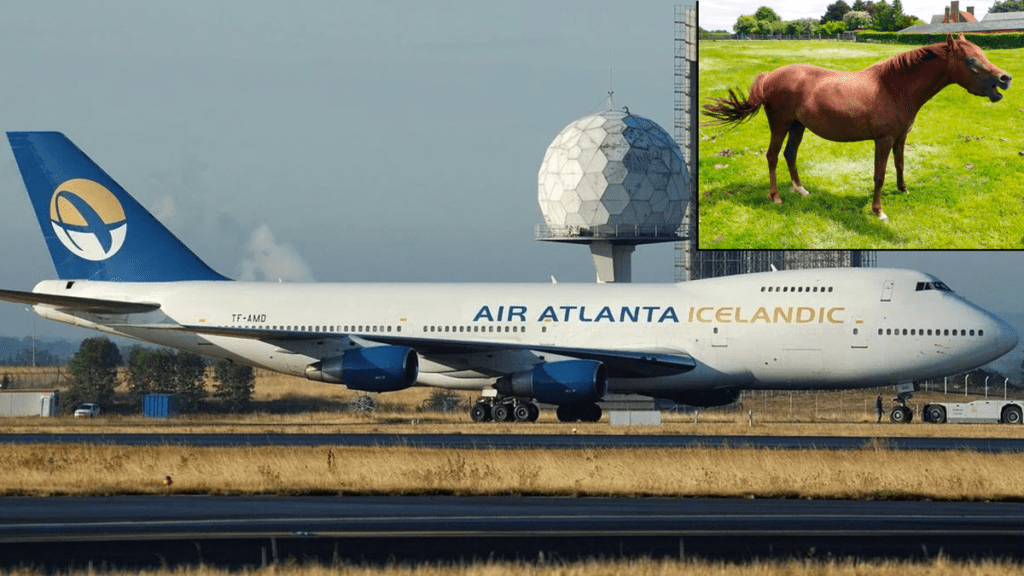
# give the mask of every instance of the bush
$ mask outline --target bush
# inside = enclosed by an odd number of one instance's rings
[[[947,34],[943,33],[926,34],[920,33],[908,33],[864,31],[857,34],[857,42],[875,42],[894,43],[921,46],[946,42]],[[1024,48],[1024,33],[1001,33],[999,34],[965,34],[965,38],[984,49],[1007,49]]]
[[[132,404],[141,408],[141,399],[144,395],[156,393],[171,393],[181,395],[181,412],[192,413],[198,411],[199,405],[206,393],[205,386],[205,361],[198,355],[188,352],[178,352],[168,349],[148,349],[137,347],[129,351],[128,376],[129,393]]]
[[[222,360],[215,364],[215,397],[223,401],[229,412],[243,412],[249,409],[254,387],[254,373],[251,367]]]

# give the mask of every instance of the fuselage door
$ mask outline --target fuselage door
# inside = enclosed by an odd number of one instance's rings
[[[890,302],[894,286],[894,281],[884,281],[881,299],[882,302]]]
[[[728,338],[725,332],[724,326],[713,326],[712,341],[712,347],[728,347]]]
[[[851,331],[851,348],[868,348],[867,333],[868,328],[865,325],[862,320],[855,318],[850,318],[849,327],[847,329]]]

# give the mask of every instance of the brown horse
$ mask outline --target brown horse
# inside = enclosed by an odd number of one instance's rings
[[[882,220],[888,219],[881,208],[880,195],[890,151],[894,153],[898,190],[907,192],[903,174],[905,141],[919,109],[947,85],[957,83],[973,95],[986,96],[994,103],[1003,97],[998,88],[1009,89],[1012,77],[989,62],[979,47],[966,40],[961,33],[958,39],[948,34],[947,41],[896,55],[864,70],[853,72],[836,71],[806,64],[793,64],[756,76],[747,99],[730,90],[728,98],[714,98],[712,104],[703,105],[704,114],[717,120],[711,124],[738,124],[750,118],[763,106],[769,122],[771,137],[767,153],[770,181],[769,200],[781,205],[776,180],[778,155],[788,132],[789,136],[784,153],[792,180],[793,190],[804,196],[809,195],[801,184],[796,167],[797,151],[806,127],[824,139],[840,142],[875,140],[875,158],[873,211]]]

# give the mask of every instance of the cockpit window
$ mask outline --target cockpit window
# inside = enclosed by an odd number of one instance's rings
[[[916,287],[916,291],[929,290],[936,290],[948,292],[954,292],[950,288],[941,281],[935,282],[918,282]]]

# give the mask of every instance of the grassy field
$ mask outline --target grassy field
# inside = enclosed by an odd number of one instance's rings
[[[392,565],[387,567],[346,565],[326,566],[294,564],[264,568],[224,569],[205,566],[135,571],[90,568],[67,571],[67,576],[91,576],[98,574],[113,576],[334,576],[377,576],[383,574],[399,576],[617,576],[625,574],[636,576],[698,575],[703,576],[747,575],[754,576],[885,576],[889,575],[910,576],[998,576],[1020,574],[1024,571],[1019,564],[1003,560],[952,561],[941,557],[927,562],[836,560],[795,560],[741,564],[663,559],[593,560],[581,562],[556,561],[549,563],[511,562],[482,562],[447,564]],[[48,571],[25,568],[11,571],[0,571],[0,575],[21,576],[38,576],[53,574]]]
[[[881,202],[889,220],[887,225],[872,215],[874,142],[834,143],[807,132],[799,150],[798,167],[802,182],[811,195],[803,198],[793,193],[785,160],[779,156],[778,183],[784,203],[778,207],[767,200],[769,181],[765,154],[770,136],[764,110],[738,128],[700,127],[699,245],[700,249],[833,249],[1024,249],[1024,140],[1024,90],[1012,86],[1001,101],[994,104],[955,85],[943,90],[920,110],[906,146],[906,177],[909,195],[897,192],[895,168],[890,156]],[[914,47],[821,41],[756,41],[748,42],[703,42],[700,47],[700,101],[726,95],[728,88],[748,90],[756,75],[790,63],[808,63],[840,70],[858,70]],[[1024,58],[1024,49],[986,51],[989,61],[1009,71]]]
[[[24,496],[146,494],[379,495],[469,495],[722,497],[735,498],[907,499],[1019,501],[1024,497],[1024,460],[1016,453],[938,452],[895,451],[887,448],[885,440],[868,440],[860,449],[843,451],[755,449],[741,446],[727,448],[613,449],[433,449],[402,447],[234,447],[67,445],[13,445],[4,447],[4,473],[0,479],[0,496]],[[168,486],[163,482],[168,475],[174,481]]]

